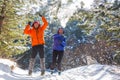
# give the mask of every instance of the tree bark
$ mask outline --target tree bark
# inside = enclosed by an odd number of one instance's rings
[[[6,0],[4,0],[3,4],[1,8],[2,8],[0,14],[1,12],[0,19],[0,35],[2,31],[3,23],[5,16],[5,12],[6,4]]]
[[[0,16],[0,35],[2,31],[2,29],[4,17],[2,16]]]

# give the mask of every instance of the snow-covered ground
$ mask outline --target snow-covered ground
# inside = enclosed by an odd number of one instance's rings
[[[15,67],[15,69],[14,69],[12,74],[11,72],[10,66],[12,65],[15,65],[16,63],[6,59],[0,59],[0,80],[120,80],[120,67],[115,66],[111,66],[105,65],[96,64],[85,66],[80,67],[64,71],[63,71],[61,75],[59,75],[56,73],[52,75],[48,72],[46,70],[46,74],[44,76],[40,76],[40,72],[34,72],[32,76],[28,76],[28,74],[27,76],[28,70],[24,70],[19,68],[20,67]]]

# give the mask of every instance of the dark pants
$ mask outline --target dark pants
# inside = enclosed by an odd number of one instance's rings
[[[38,46],[34,46],[33,45],[32,50],[31,58],[35,58],[38,52],[40,57],[40,58],[44,58],[44,45],[36,45]]]
[[[32,51],[31,58],[29,64],[29,72],[33,70],[34,65],[35,61],[35,58],[37,54],[38,52],[40,57],[40,62],[41,66],[40,64],[41,70],[41,71],[45,71],[45,64],[44,51],[44,45],[36,45],[38,46],[34,46],[32,47]]]
[[[53,51],[52,63],[51,67],[52,71],[57,65],[58,70],[62,71],[61,70],[61,63],[64,53],[64,51],[60,51],[54,50]]]

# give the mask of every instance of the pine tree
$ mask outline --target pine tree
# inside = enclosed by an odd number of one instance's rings
[[[19,2],[14,0],[2,0],[0,3],[3,7],[0,8],[1,11],[0,16],[0,27],[1,31],[0,38],[0,53],[1,57],[8,57],[12,55],[10,54],[14,54],[18,52],[15,52],[15,50],[12,46],[14,45],[13,41],[17,38],[20,38],[21,36],[21,34],[19,34],[21,30],[18,28],[19,21],[20,21],[22,17],[17,14],[17,8],[18,8],[22,5],[19,5]]]

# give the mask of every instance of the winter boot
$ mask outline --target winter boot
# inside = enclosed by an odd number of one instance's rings
[[[61,75],[61,71],[58,71],[58,75]]]
[[[61,63],[60,63],[57,65],[58,69],[58,74],[61,75]]]
[[[51,70],[51,74],[55,73],[54,72],[54,70]]]
[[[41,72],[41,76],[43,76],[45,74],[45,70],[42,70]]]
[[[41,75],[44,75],[45,73],[45,58],[40,58],[40,63],[41,71]]]
[[[32,71],[30,70],[29,69],[28,75],[31,76],[32,75]]]
[[[35,59],[33,58],[31,58],[29,62],[29,70],[28,75],[32,75],[33,67],[34,67]]]

